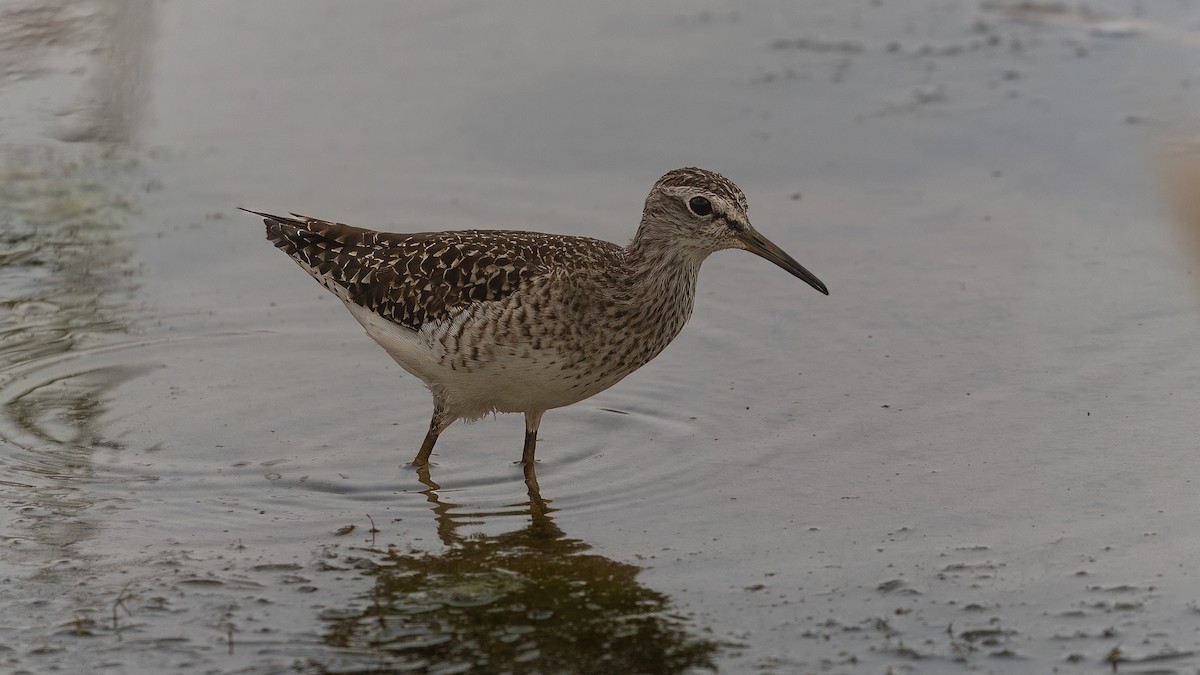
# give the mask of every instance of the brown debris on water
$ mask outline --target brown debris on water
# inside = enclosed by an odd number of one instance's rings
[[[1195,263],[1200,263],[1200,139],[1193,138],[1186,141],[1171,143],[1158,155],[1158,174],[1163,187],[1165,197],[1182,232],[1183,245]]]

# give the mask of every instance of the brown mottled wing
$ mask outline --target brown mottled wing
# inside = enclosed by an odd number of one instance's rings
[[[292,218],[254,212],[265,219],[267,238],[340,298],[363,306],[396,323],[418,331],[427,322],[444,318],[455,308],[471,302],[498,300],[510,294],[526,279],[546,272],[563,251],[564,237],[519,232],[473,231],[405,234],[392,234],[299,216]]]

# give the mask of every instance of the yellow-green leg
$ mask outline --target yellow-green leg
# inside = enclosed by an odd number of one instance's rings
[[[543,412],[545,411],[525,412],[526,429],[524,445],[521,462],[526,466],[532,466],[535,461],[535,457],[537,434]]]
[[[445,408],[439,403],[435,402],[435,406],[433,414],[427,434],[417,454],[412,463],[412,466],[416,467],[427,466],[430,456],[440,434],[449,424],[446,419]]]

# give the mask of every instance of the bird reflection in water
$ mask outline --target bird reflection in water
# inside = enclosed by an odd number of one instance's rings
[[[636,581],[641,568],[593,553],[585,542],[567,537],[553,520],[554,508],[541,496],[533,464],[524,467],[529,500],[490,512],[468,512],[442,498],[427,466],[419,472],[446,551],[405,553],[391,548],[364,567],[374,579],[373,589],[361,596],[362,606],[326,614],[326,644],[339,649],[339,662],[309,663],[313,673],[362,672],[363,667],[378,669],[371,672],[552,672],[597,673],[637,672],[676,673],[715,667],[713,660],[720,643],[694,635],[685,619],[671,613],[670,598]],[[525,528],[497,535],[465,534],[460,529],[496,518],[517,516],[530,519]]]
[[[512,505],[501,511],[481,512],[475,511],[468,515],[456,512],[459,506],[442,500],[437,490],[443,489],[431,477],[429,464],[417,468],[418,480],[428,488],[421,492],[433,506],[438,534],[444,545],[453,546],[468,539],[456,531],[465,525],[479,524],[488,518],[529,515],[531,523],[528,527],[514,534],[534,535],[556,539],[565,538],[564,534],[553,521],[549,515],[555,511],[541,495],[534,464],[524,464],[523,468],[529,501]]]

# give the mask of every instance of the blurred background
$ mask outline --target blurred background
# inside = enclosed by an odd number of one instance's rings
[[[596,672],[926,673],[985,672],[1196,672],[1200,667],[1200,502],[1196,498],[1200,364],[1195,267],[1200,260],[1200,153],[1195,146],[1200,3],[1169,0],[1076,4],[926,0],[570,3],[58,0],[0,2],[0,504],[0,661],[7,672]],[[485,228],[527,229],[628,241],[650,185],[666,171],[691,164],[724,173],[747,192],[753,224],[829,284],[828,299],[755,256],[723,252],[706,262],[693,321],[661,357],[607,392],[547,416],[540,432],[539,494],[521,480],[519,415],[452,427],[441,439],[429,480],[405,469],[428,424],[429,394],[391,362],[337,301],[264,240],[260,221],[235,208],[301,213],[391,231]]]

